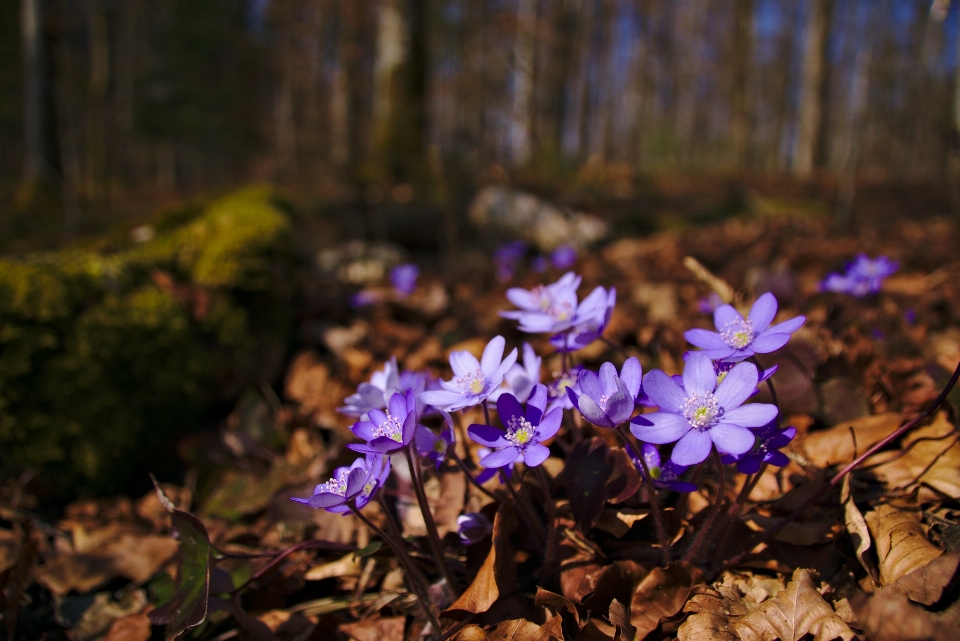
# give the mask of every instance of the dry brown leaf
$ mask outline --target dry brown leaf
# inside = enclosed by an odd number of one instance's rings
[[[735,641],[739,638],[725,615],[706,612],[692,614],[680,626],[677,632],[679,641]]]
[[[871,558],[864,555],[871,548],[871,535],[866,521],[854,501],[850,489],[850,475],[844,477],[841,494],[841,501],[844,507],[846,529],[855,547],[855,554],[863,567],[874,580],[878,580],[879,574]]]
[[[104,641],[148,641],[152,632],[152,625],[145,611],[140,613],[129,615],[118,619],[113,622],[110,627]]]
[[[310,581],[316,581],[338,577],[360,577],[362,570],[362,562],[354,553],[350,553],[337,560],[317,565],[310,568],[304,575],[304,579]]]
[[[853,639],[855,634],[826,602],[814,586],[809,570],[797,569],[793,575],[793,579],[784,591],[780,592],[772,599],[766,601],[755,610],[733,625],[742,641],[766,641],[777,638],[783,641],[797,641],[807,634],[813,634],[815,641],[826,641],[840,637],[845,641]]]
[[[702,573],[694,566],[685,562],[676,562],[665,568],[655,568],[639,583],[630,603],[630,618],[632,625],[636,628],[637,636],[641,639],[658,627],[661,619],[677,614],[687,600],[694,585],[701,581]]]
[[[593,592],[593,585],[590,579],[601,567],[597,562],[594,555],[577,546],[573,545],[569,540],[563,540],[558,547],[558,556],[561,560],[559,568],[562,594],[567,598],[576,603],[582,602],[583,598]]]
[[[893,432],[902,424],[902,416],[898,413],[886,413],[873,416],[868,416],[840,423],[828,429],[808,434],[802,443],[802,448],[807,458],[816,466],[826,466],[853,461],[857,453],[861,453]]]
[[[892,588],[908,597],[913,601],[928,606],[932,606],[940,601],[944,594],[945,589],[952,584],[960,567],[960,554],[951,553],[942,555],[934,559],[924,566],[897,579]]]
[[[912,431],[904,437],[901,452],[880,452],[866,461],[866,465],[877,465],[872,472],[892,487],[910,490],[917,482],[954,499],[960,498],[960,445],[953,425],[944,412],[939,412],[931,424]],[[920,501],[938,498],[934,492],[921,488]]]
[[[827,542],[831,537],[829,536],[833,527],[833,521],[823,519],[819,520],[790,521],[774,535],[772,539],[796,545],[805,546],[815,545]],[[757,532],[762,532],[783,520],[778,517],[771,517],[755,514],[751,514],[743,518],[744,523],[753,530]]]
[[[881,582],[886,585],[892,584],[901,577],[925,566],[944,552],[927,540],[917,514],[911,511],[899,509],[891,505],[881,505],[866,515],[866,520],[877,547]]]
[[[613,509],[609,508],[604,510],[599,519],[595,524],[593,528],[601,530],[610,534],[617,538],[621,538],[630,530],[634,523],[647,517],[650,513],[649,509],[628,508],[618,509]]]
[[[913,604],[904,596],[885,587],[874,595],[853,604],[859,623],[867,637],[872,641],[955,641],[958,637],[958,630],[960,624],[960,600],[943,612],[929,612],[921,607]]]
[[[398,617],[370,618],[351,623],[340,624],[340,631],[356,641],[403,641],[405,617],[399,615]]]
[[[515,619],[501,622],[488,631],[477,625],[468,625],[454,637],[454,641],[548,641],[552,640],[563,641],[562,637],[558,637],[549,630],[544,627],[523,619]]]
[[[608,619],[617,629],[620,639],[634,639],[636,636],[636,630],[630,621],[629,612],[626,606],[614,598],[610,605]]]
[[[589,581],[593,588],[593,593],[582,603],[587,610],[600,613],[608,611],[612,600],[617,599],[620,603],[627,604],[631,600],[635,587],[648,572],[648,569],[638,563],[628,560],[622,560],[607,565],[589,577]]]
[[[511,503],[507,502],[501,504],[494,519],[491,550],[474,580],[463,593],[441,616],[447,616],[456,611],[461,611],[477,614],[487,611],[499,597],[502,589],[512,583],[514,574],[514,563],[509,537],[517,527],[516,517]]]
[[[538,586],[535,598],[535,604],[538,606],[545,605],[557,610],[565,609],[574,619],[579,629],[580,621],[579,613],[576,607],[570,600],[563,596],[544,589]]]

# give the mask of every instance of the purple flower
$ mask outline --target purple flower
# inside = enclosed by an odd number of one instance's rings
[[[393,268],[390,273],[390,279],[393,287],[396,293],[401,296],[405,296],[409,295],[415,290],[417,283],[417,279],[420,273],[420,269],[414,264],[402,264]]]
[[[384,299],[382,293],[376,290],[365,289],[356,293],[349,297],[348,302],[349,305],[354,308],[358,308],[363,307],[381,302]]]
[[[566,410],[573,409],[574,405],[567,390],[571,389],[578,397],[581,393],[579,382],[579,375],[585,369],[580,365],[572,367],[567,373],[560,372],[556,374],[554,379],[548,386],[548,403],[547,410],[551,410],[555,407],[560,407]]]
[[[856,259],[846,265],[846,274],[830,273],[824,280],[820,286],[823,291],[828,291],[848,294],[859,297],[879,292],[883,280],[896,272],[899,266],[897,262],[891,260],[884,256],[880,256],[876,259],[871,259],[863,253],[857,255]]]
[[[529,467],[539,466],[549,455],[549,448],[541,443],[555,436],[559,429],[562,417],[562,409],[556,408],[544,414],[547,398],[546,386],[537,384],[529,400],[525,411],[517,399],[510,394],[503,394],[497,402],[497,412],[507,432],[489,425],[473,424],[468,429],[468,434],[474,441],[495,450],[479,461],[481,465],[487,468],[500,468],[522,460]]]
[[[386,399],[390,393],[400,390],[400,375],[397,364],[396,357],[392,357],[390,361],[384,364],[383,370],[372,373],[370,383],[361,383],[358,387],[357,392],[345,398],[345,406],[337,409],[341,412],[350,416],[362,417],[373,409],[384,409],[387,404]]]
[[[474,512],[461,515],[457,518],[458,528],[458,533],[464,545],[470,545],[478,542],[492,533],[492,525],[488,519],[483,514]]]
[[[546,257],[542,256],[537,256],[532,258],[530,262],[530,267],[531,271],[535,273],[540,274],[546,271],[549,267],[550,263]]]
[[[578,305],[575,313],[572,328],[566,332],[554,335],[550,340],[551,344],[560,351],[573,351],[584,348],[598,338],[609,323],[616,301],[616,292],[614,287],[609,290],[598,287]]]
[[[442,466],[444,460],[454,445],[454,435],[452,419],[448,413],[444,413],[444,426],[438,435],[428,428],[420,424],[416,425],[415,436],[415,442],[418,453],[429,461],[438,469]]]
[[[581,279],[572,272],[568,272],[556,282],[545,286],[541,285],[531,290],[525,290],[521,288],[509,288],[506,293],[508,300],[520,309],[516,311],[505,311],[499,313],[501,317],[519,320],[519,330],[529,333],[555,333],[567,330],[574,326],[578,300],[576,292]]]
[[[506,340],[501,336],[496,336],[488,342],[479,361],[467,351],[453,351],[450,356],[450,362],[454,377],[448,381],[439,381],[442,389],[420,392],[419,397],[424,403],[445,411],[451,412],[476,405],[482,402],[501,385],[505,374],[517,360],[517,348],[513,349],[506,358],[502,358]]]
[[[751,363],[739,363],[730,370],[719,385],[713,364],[704,353],[693,353],[685,365],[682,387],[660,370],[652,370],[643,378],[643,388],[652,400],[660,407],[660,411],[636,417],[631,423],[631,432],[641,441],[659,444],[677,442],[670,460],[679,465],[691,465],[704,461],[714,444],[720,451],[732,454],[742,454],[750,450],[756,440],[748,428],[762,426],[774,419],[778,410],[774,404],[741,404],[756,391],[759,377],[756,366]]]
[[[611,428],[629,421],[633,413],[636,398],[641,387],[642,369],[637,357],[631,357],[625,361],[618,377],[615,365],[606,361],[601,367],[598,375],[588,370],[581,371],[579,379],[580,395],[576,394],[571,388],[567,390],[572,403],[589,422],[597,426]]]
[[[503,282],[509,281],[513,276],[518,265],[527,253],[528,247],[527,243],[521,240],[517,240],[503,245],[497,248],[494,253],[493,260],[496,267],[496,276],[498,281]]]
[[[709,314],[713,314],[717,308],[724,304],[723,299],[715,292],[711,292],[708,296],[703,298],[698,301],[698,308],[702,313]]]
[[[802,326],[805,321],[805,316],[799,316],[776,325],[769,326],[777,311],[777,300],[771,293],[765,293],[756,300],[746,319],[730,305],[725,304],[717,308],[714,314],[714,320],[718,333],[702,329],[687,330],[684,335],[688,342],[703,349],[702,353],[712,359],[721,360],[741,361],[758,353],[769,353],[781,348],[789,341],[791,334]]]
[[[378,488],[382,486],[390,472],[390,458],[377,454],[367,454],[365,458],[356,459],[351,466],[337,468],[329,480],[316,486],[312,496],[308,498],[293,497],[291,500],[335,513],[344,513],[350,510],[347,503],[354,501],[357,508],[362,509],[369,501]]]
[[[526,402],[535,386],[540,383],[542,358],[537,356],[530,343],[523,343],[523,364],[516,363],[506,372],[502,386],[493,391],[487,399],[487,403],[495,403],[502,393],[510,392],[521,402]]]
[[[650,472],[654,486],[659,489],[667,489],[679,492],[693,492],[697,490],[697,486],[692,483],[677,480],[688,468],[688,466],[677,465],[671,461],[662,464],[658,449],[654,445],[646,443],[642,447],[642,455]],[[644,474],[641,468],[640,473]]]
[[[417,401],[414,390],[408,390],[405,394],[395,393],[390,398],[387,412],[377,409],[371,409],[368,413],[368,419],[357,422],[350,428],[356,435],[367,442],[364,444],[348,444],[348,448],[358,452],[384,454],[396,451],[410,444],[414,437],[418,420]]]
[[[773,420],[759,428],[751,429],[755,437],[755,442],[751,449],[744,453],[738,455],[724,454],[722,458],[724,464],[736,463],[739,471],[745,474],[752,474],[758,472],[763,462],[780,467],[787,465],[789,461],[788,457],[779,450],[789,444],[796,435],[797,429],[791,426],[781,430],[777,418]]]
[[[578,256],[575,247],[570,244],[565,244],[556,248],[551,254],[550,260],[554,268],[559,269],[566,269],[573,266],[576,261]]]
[[[511,480],[514,467],[514,463],[512,462],[506,466],[499,468],[485,468],[476,475],[476,479],[480,484],[484,484],[491,478],[501,472],[507,480]],[[481,447],[477,449],[477,455],[481,460],[494,451],[485,447]],[[504,482],[501,478],[501,484]]]

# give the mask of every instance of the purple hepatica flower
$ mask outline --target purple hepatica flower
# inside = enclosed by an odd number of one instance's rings
[[[788,457],[779,450],[789,444],[796,435],[797,429],[791,426],[781,430],[777,418],[759,428],[752,429],[755,439],[753,447],[745,453],[738,455],[724,454],[722,458],[724,464],[736,463],[739,472],[746,474],[753,474],[760,470],[761,464],[766,463],[780,467],[787,465],[789,461]]]
[[[383,369],[372,374],[370,382],[359,385],[356,393],[346,397],[344,406],[337,410],[350,416],[361,417],[365,415],[372,409],[382,409],[386,407],[386,398],[389,393],[400,389],[400,376],[395,356],[385,364]]]
[[[383,299],[383,294],[375,290],[365,289],[350,296],[348,303],[351,307],[356,308],[363,307],[381,302]]]
[[[517,240],[500,246],[494,253],[493,260],[496,267],[496,276],[498,281],[505,282],[509,281],[514,275],[516,268],[527,252],[528,248],[527,243],[521,240]]]
[[[614,287],[608,290],[598,287],[577,306],[572,329],[566,332],[552,336],[550,340],[551,344],[561,351],[574,351],[586,347],[600,336],[610,321],[616,300],[616,292]]]
[[[550,260],[555,269],[566,269],[573,266],[578,257],[577,252],[573,245],[569,244],[564,244],[554,250],[551,254]]]
[[[636,417],[629,428],[635,437],[644,442],[663,444],[677,441],[670,460],[679,465],[692,465],[702,462],[709,454],[713,443],[720,451],[732,454],[743,454],[753,446],[755,439],[749,428],[763,426],[777,416],[777,406],[770,404],[741,404],[755,392],[759,378],[756,366],[751,363],[740,363],[728,372],[721,383],[717,386],[717,375],[710,360],[704,353],[694,353],[685,364],[682,387],[660,370],[653,370],[644,377],[643,388],[662,410]],[[649,425],[640,424],[641,417]]]
[[[746,319],[730,305],[725,304],[716,309],[713,320],[719,332],[697,329],[688,330],[684,335],[688,342],[703,349],[702,353],[714,360],[742,361],[758,353],[768,353],[778,350],[788,342],[791,334],[802,326],[805,321],[805,316],[799,316],[776,325],[769,326],[777,311],[777,300],[771,293],[765,293],[757,299]]]
[[[896,272],[899,266],[897,262],[881,256],[876,259],[871,259],[864,254],[858,254],[855,260],[846,266],[846,274],[830,273],[821,284],[821,290],[849,294],[857,297],[879,293],[883,280]]]
[[[488,342],[479,361],[467,351],[453,351],[449,357],[454,376],[450,381],[439,381],[442,389],[420,392],[419,397],[424,403],[445,411],[451,412],[476,405],[486,400],[501,384],[505,374],[517,360],[517,348],[513,349],[506,358],[502,358],[505,342],[503,336],[496,336]]]
[[[572,368],[566,373],[563,372],[556,374],[555,378],[548,386],[548,411],[556,407],[560,407],[566,410],[573,409],[574,405],[567,390],[572,390],[577,397],[582,393],[579,384],[579,375],[585,369],[579,365]]]
[[[711,292],[708,296],[703,298],[698,301],[698,308],[702,313],[709,314],[713,314],[717,308],[724,304],[723,299],[715,292]]]
[[[424,457],[434,465],[436,469],[440,468],[454,444],[454,435],[452,419],[448,413],[444,413],[444,426],[438,435],[425,426],[417,424],[415,434],[415,443],[419,454]]]
[[[523,364],[516,363],[506,372],[502,386],[496,389],[487,399],[487,403],[495,403],[502,393],[510,392],[521,402],[526,402],[535,386],[540,383],[542,358],[537,356],[530,343],[523,343]]]
[[[562,410],[557,408],[545,413],[547,398],[547,391],[545,386],[537,384],[529,400],[525,411],[517,399],[510,394],[503,394],[497,402],[498,415],[506,428],[506,432],[489,425],[473,424],[468,429],[468,433],[473,440],[496,451],[481,459],[480,464],[487,468],[500,468],[522,460],[529,467],[539,466],[549,455],[549,448],[541,443],[555,436],[559,429],[562,417]]]
[[[478,542],[488,536],[492,533],[492,525],[488,519],[482,513],[469,513],[459,516],[457,520],[458,526],[458,533],[464,545],[470,545]]]
[[[658,449],[653,444],[645,443],[642,448],[642,454],[651,475],[654,486],[659,489],[666,489],[681,492],[693,492],[697,490],[697,486],[692,483],[677,480],[688,468],[688,466],[677,465],[671,461],[662,464]]]
[[[293,498],[294,501],[335,513],[344,513],[349,511],[348,502],[353,501],[358,509],[362,509],[370,500],[378,488],[382,486],[390,472],[389,458],[378,454],[367,454],[366,458],[359,458],[349,467],[338,467],[329,480],[316,486],[312,496],[308,498]]]
[[[568,272],[556,282],[546,286],[541,285],[529,291],[519,288],[510,288],[506,293],[508,300],[521,309],[514,311],[499,312],[501,317],[519,320],[519,330],[528,333],[554,333],[566,331],[573,327],[576,321],[575,316],[578,307],[576,291],[581,279],[572,272]]]
[[[368,413],[368,420],[356,422],[350,429],[367,443],[363,444],[348,444],[348,448],[358,452],[385,454],[396,451],[410,444],[414,437],[418,418],[417,401],[414,390],[409,390],[404,394],[396,393],[391,396],[388,406],[388,413],[378,409],[371,409]]]
[[[641,365],[636,357],[631,357],[625,361],[618,376],[614,365],[609,362],[603,364],[598,375],[586,369],[580,373],[579,386],[581,391],[578,395],[568,388],[568,394],[573,404],[589,422],[600,427],[612,428],[629,421],[633,413],[636,399],[641,387],[642,373]]]
[[[550,263],[546,257],[542,256],[537,256],[532,258],[530,262],[530,267],[531,271],[535,273],[540,274],[546,271],[549,267]]]
[[[511,462],[506,466],[499,468],[485,468],[477,474],[475,478],[480,484],[484,484],[491,478],[501,472],[507,480],[511,479],[515,463]],[[477,455],[481,460],[493,452],[491,449],[484,447],[477,448]],[[504,482],[501,479],[501,484]]]
[[[391,270],[390,279],[395,292],[401,296],[408,296],[415,290],[420,272],[419,268],[413,264],[403,264],[395,267]]]

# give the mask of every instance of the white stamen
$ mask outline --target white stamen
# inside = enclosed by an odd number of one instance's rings
[[[736,319],[726,324],[720,333],[721,339],[729,346],[738,349],[742,349],[751,343],[756,336],[751,321],[747,319]]]
[[[684,399],[682,410],[684,416],[694,428],[702,430],[707,429],[715,425],[719,422],[719,418],[723,415],[723,410],[713,393],[694,394]]]

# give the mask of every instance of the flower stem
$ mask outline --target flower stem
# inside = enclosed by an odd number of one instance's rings
[[[411,473],[412,481],[418,504],[426,526],[430,546],[439,567],[447,582],[448,590],[455,598],[458,594],[458,588],[448,565],[435,523],[427,499],[419,467],[419,463],[412,454],[413,443],[404,450]]]
[[[771,396],[771,399],[778,410],[778,425],[782,423],[783,417],[779,413],[780,406],[774,385],[773,386],[772,377],[766,379],[766,383]],[[759,372],[762,373],[764,369],[756,356],[751,356],[748,360],[757,366]]]
[[[543,572],[542,581],[548,589],[553,589],[554,575],[554,553],[556,538],[555,511],[555,506],[550,491],[548,481],[545,474],[540,466],[536,466],[535,469],[543,491],[546,504],[548,524],[547,537],[545,546]]]
[[[470,483],[480,491],[491,499],[496,502],[500,500],[499,498],[477,481],[477,480],[472,474],[460,456],[453,450],[452,456]]]
[[[771,527],[764,531],[760,538],[725,564],[724,568],[730,568],[741,561],[758,545],[768,540],[788,524],[800,516],[867,459],[882,448],[895,441],[928,417],[945,401],[948,395],[960,378],[960,361],[958,365],[947,384],[940,394],[924,411],[880,441],[869,448],[862,454],[843,468],[803,504],[792,513]]]
[[[531,531],[535,533],[537,539],[540,545],[544,544],[543,537],[539,527],[537,527],[538,520],[532,513],[528,505],[522,501],[520,496],[504,473],[501,467],[499,472],[502,483],[506,486],[508,491],[511,495],[516,505],[518,506],[523,517]]]
[[[424,587],[420,581],[425,580],[413,564],[404,547],[363,515],[353,502],[347,503],[352,513],[356,516],[390,546],[408,578],[408,583],[418,600],[425,614],[439,637],[443,633],[439,621]]]
[[[716,500],[700,530],[684,557],[684,560],[688,562],[694,562],[703,544],[710,533],[713,524],[719,512],[724,499],[725,489],[725,481],[723,465],[719,452],[713,447],[712,452],[714,463],[718,476],[718,487]]]
[[[665,565],[669,565],[671,561],[671,551],[659,503],[659,495],[655,486],[648,466],[642,455],[637,455],[630,442],[629,436],[622,424],[618,425],[616,429],[623,442],[628,453],[640,467],[642,475],[642,480],[650,496],[651,507]]]
[[[729,537],[734,519],[738,517],[745,503],[768,467],[768,463],[763,463],[756,474],[747,478],[742,489],[734,503],[722,518],[718,529],[723,532],[716,549],[722,551]]]
[[[488,425],[492,425],[490,417],[489,407],[485,399],[481,404],[483,412],[485,424]]]

